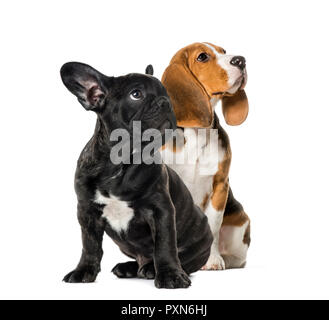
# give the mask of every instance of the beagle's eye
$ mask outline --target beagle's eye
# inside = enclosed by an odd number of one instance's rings
[[[141,90],[136,89],[134,90],[130,93],[130,98],[133,100],[141,100],[143,98],[143,94],[142,94]]]
[[[223,53],[226,54],[226,50],[224,49],[222,49]]]
[[[198,58],[197,56],[197,61],[202,62],[207,62],[209,59],[209,55],[203,52],[204,53],[199,54]]]

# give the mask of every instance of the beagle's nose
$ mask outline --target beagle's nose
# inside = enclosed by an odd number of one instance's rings
[[[241,56],[235,56],[235,58],[234,56],[230,62],[230,64],[237,67],[242,70],[245,68],[246,62],[245,58]]]

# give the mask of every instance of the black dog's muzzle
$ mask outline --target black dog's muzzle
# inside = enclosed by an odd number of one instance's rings
[[[161,96],[156,98],[151,102],[150,106],[146,111],[145,109],[143,114],[142,121],[152,122],[152,127],[156,129],[162,129],[163,125],[167,129],[171,129],[175,130],[177,125],[176,124],[176,120],[170,100],[166,96]],[[164,124],[168,122],[168,125]]]

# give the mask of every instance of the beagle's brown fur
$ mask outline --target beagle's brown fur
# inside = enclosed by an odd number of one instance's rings
[[[208,43],[195,43],[180,50],[175,54],[163,75],[162,81],[171,99],[181,133],[185,137],[180,143],[175,139],[162,150],[164,161],[175,170],[183,180],[191,192],[195,203],[200,206],[207,216],[214,236],[214,241],[210,257],[204,269],[213,270],[244,267],[246,263],[247,253],[250,242],[250,221],[242,206],[234,197],[229,184],[229,172],[231,160],[231,150],[228,136],[220,125],[219,120],[215,112],[215,106],[221,99],[223,115],[227,124],[232,125],[239,125],[244,122],[247,117],[249,108],[248,101],[244,88],[246,84],[247,78],[244,58],[240,56],[229,56],[221,47]],[[205,160],[209,162],[208,168],[212,165],[211,160],[218,161],[215,169],[202,174],[200,167],[203,150],[210,144],[209,140],[201,145],[196,145],[193,141],[200,133],[199,128],[205,129],[208,135],[212,128],[218,133],[218,155],[207,155]],[[184,158],[194,151],[197,147],[197,156],[192,163],[170,163],[167,159],[177,158],[180,154],[185,153]]]

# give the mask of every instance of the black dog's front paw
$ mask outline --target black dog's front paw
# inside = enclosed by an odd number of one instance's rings
[[[152,262],[143,266],[138,272],[138,276],[139,278],[148,279],[150,280],[155,278],[155,270],[154,263]]]
[[[170,270],[168,271],[162,271],[157,274],[155,278],[155,286],[158,288],[176,289],[177,288],[188,288],[191,284],[191,282],[187,274],[182,270]]]
[[[90,283],[95,281],[97,276],[99,272],[99,268],[96,268],[91,266],[87,266],[85,267],[80,267],[67,274],[64,278],[63,281],[69,283]]]
[[[124,263],[120,263],[115,266],[112,270],[113,273],[119,278],[133,278],[137,277],[138,265],[136,261],[129,261],[131,262]]]

